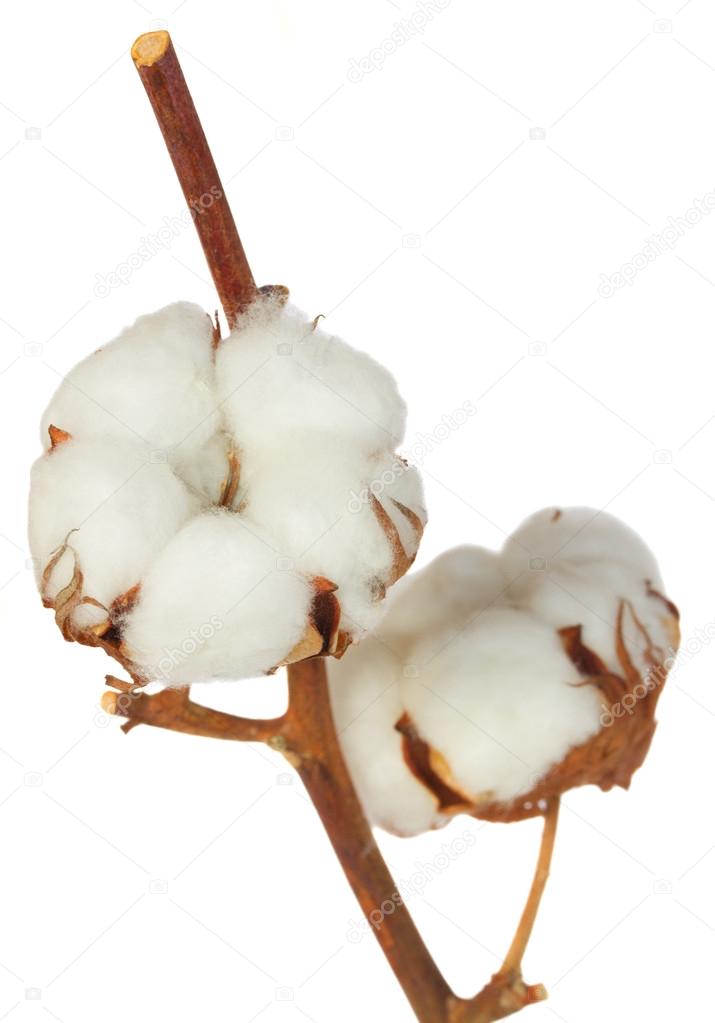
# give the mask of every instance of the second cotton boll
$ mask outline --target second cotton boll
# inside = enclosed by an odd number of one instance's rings
[[[426,519],[419,475],[393,453],[404,432],[405,407],[390,374],[366,355],[316,328],[316,323],[275,295],[260,295],[229,337],[217,346],[210,318],[195,306],[182,302],[144,317],[70,371],[44,413],[42,429],[46,450],[34,469],[30,502],[30,541],[40,587],[66,638],[104,647],[118,655],[140,679],[178,685],[205,680],[251,676],[312,654],[340,654],[374,625],[384,593],[413,561]]]
[[[606,789],[615,784],[626,786],[644,757],[653,732],[655,703],[678,643],[677,611],[662,594],[662,583],[653,557],[639,538],[614,518],[584,509],[546,509],[520,527],[500,553],[465,547],[447,552],[415,576],[403,581],[389,599],[387,612],[374,633],[341,662],[329,666],[331,697],[343,749],[364,807],[374,823],[398,834],[413,834],[445,824],[455,813],[464,812],[489,820],[516,820],[539,813],[548,800],[577,784],[595,783]]]

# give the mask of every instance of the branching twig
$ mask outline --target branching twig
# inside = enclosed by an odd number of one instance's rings
[[[124,717],[128,720],[122,727],[127,732],[139,724],[144,724],[204,737],[249,741],[267,741],[280,732],[284,724],[285,718],[260,720],[240,717],[212,709],[191,701],[188,687],[177,689],[166,689],[156,694],[149,695],[135,688],[122,686],[122,693],[107,691],[102,700],[102,707],[108,713]],[[108,676],[107,683],[116,688],[116,680]]]

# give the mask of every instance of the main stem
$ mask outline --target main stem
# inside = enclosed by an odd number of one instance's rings
[[[170,37],[167,31],[158,31],[139,36],[132,48],[132,57],[149,98],[197,230],[229,327],[233,327],[239,314],[255,298],[256,286],[221,181]]]
[[[342,757],[331,711],[324,660],[312,659],[288,666],[289,710],[271,744],[282,751],[297,770],[317,810],[347,878],[367,919],[375,921],[372,929],[420,1023],[446,1023],[453,996],[399,896],[398,888],[377,846]],[[158,32],[139,37],[132,49],[133,58],[152,105],[185,196],[191,210],[204,206],[193,218],[230,328],[256,295],[256,287],[207,142],[168,33]],[[200,197],[213,195],[218,190],[216,201],[203,205]]]
[[[287,744],[286,754],[298,772],[319,815],[341,865],[371,929],[421,1023],[440,1023],[446,1019],[452,993],[433,960],[400,896],[399,890],[378,848],[372,831],[366,819],[341,753],[332,715],[324,659],[310,659],[288,667],[289,710],[283,735]]]

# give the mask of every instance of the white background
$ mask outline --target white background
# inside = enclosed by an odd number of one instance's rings
[[[126,1018],[247,1023],[410,1021],[411,1013],[371,937],[352,945],[346,935],[358,912],[309,803],[277,758],[263,749],[137,729],[129,738],[96,713],[108,662],[101,653],[64,644],[39,601],[27,563],[25,511],[28,468],[40,449],[36,423],[62,373],[140,313],[182,297],[213,309],[217,302],[192,228],[178,229],[169,246],[101,298],[94,288],[183,209],[182,197],[127,50],[137,33],[169,23],[259,283],[289,283],[296,302],[391,367],[411,407],[407,451],[468,400],[479,410],[423,460],[431,518],[418,563],[457,541],[496,545],[530,510],[552,503],[604,506],[636,527],[659,554],[670,595],[681,605],[687,654],[663,695],[653,753],[629,792],[573,791],[566,800],[553,875],[526,964],[527,980],[546,983],[551,1001],[526,1011],[533,1023],[704,1019],[711,1006],[715,927],[712,777],[715,730],[712,523],[715,510],[715,400],[713,390],[715,212],[675,231],[676,242],[607,298],[598,286],[715,189],[715,10],[703,0],[545,3],[452,0],[399,48],[382,45],[400,19],[417,26],[412,1],[232,3],[185,0],[174,10],[133,1],[4,3],[0,64],[0,184],[3,200],[0,397],[4,454],[0,586],[4,673],[0,720],[0,1019],[115,1022]],[[411,909],[450,982],[465,995],[484,983],[505,950],[530,877],[539,825],[487,826],[459,817],[447,831],[408,841],[378,836],[397,877],[409,880],[465,829],[478,836],[474,846],[410,900]],[[210,699],[237,710],[277,710],[283,696],[280,679],[214,690]],[[371,69],[353,82],[347,72],[366,56]]]

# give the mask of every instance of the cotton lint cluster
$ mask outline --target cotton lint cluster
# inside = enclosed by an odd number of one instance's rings
[[[540,813],[548,800],[576,784],[626,785],[646,753],[652,735],[654,706],[678,641],[677,611],[664,596],[657,564],[647,547],[628,527],[605,513],[576,508],[543,510],[526,521],[497,553],[472,546],[448,550],[422,571],[402,581],[389,597],[387,611],[374,633],[344,660],[329,667],[331,695],[342,747],[364,806],[373,823],[399,834],[413,834],[445,824],[457,811],[492,820],[514,820]]]
[[[275,290],[254,300],[227,339],[217,344],[213,322],[198,306],[180,302],[142,318],[67,374],[42,418],[41,435],[47,450],[33,467],[30,506],[30,539],[40,590],[67,638],[111,647],[142,677],[175,685],[270,672],[278,665],[318,654],[340,654],[375,623],[384,593],[414,560],[426,518],[419,475],[394,453],[404,437],[405,407],[391,375],[371,358],[328,334]]]

